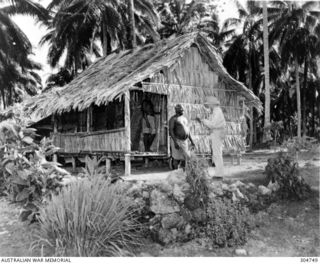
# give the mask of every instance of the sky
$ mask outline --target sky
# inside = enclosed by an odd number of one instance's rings
[[[57,71],[56,69],[53,69],[48,65],[47,60],[48,45],[46,44],[42,46],[38,45],[41,38],[47,31],[45,27],[40,25],[41,24],[36,24],[32,17],[19,15],[14,17],[13,19],[15,22],[22,30],[27,36],[31,42],[33,46],[33,50],[34,54],[32,57],[35,61],[41,63],[43,68],[39,73],[42,78],[43,84],[49,75]],[[232,0],[219,0],[218,2],[220,6],[218,8],[218,12],[222,21],[229,17],[237,17],[237,11],[236,7],[232,4]],[[36,0],[45,7],[52,1],[50,0]],[[243,2],[243,0],[239,2]]]

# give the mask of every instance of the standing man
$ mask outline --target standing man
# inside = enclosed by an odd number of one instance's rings
[[[145,148],[145,152],[151,152],[151,147],[155,137],[156,137],[156,129],[155,114],[152,102],[147,100],[145,100],[142,104],[142,114],[143,112],[142,126],[143,140]]]
[[[183,161],[185,167],[185,161],[190,158],[190,152],[188,146],[188,139],[190,140],[192,149],[195,145],[191,136],[187,118],[183,116],[184,110],[181,104],[177,104],[175,107],[175,115],[170,118],[169,123],[169,133],[171,138],[170,141],[172,156],[174,160],[174,168],[178,167],[175,161],[177,161],[180,163]]]
[[[209,130],[210,136],[210,141],[212,153],[212,160],[215,164],[215,171],[216,177],[224,177],[224,169],[222,152],[223,144],[223,140],[225,135],[226,123],[223,113],[220,107],[220,103],[218,99],[213,96],[209,96],[206,101],[205,107],[210,109],[211,113],[209,119],[203,119],[197,118],[197,120],[205,126]]]

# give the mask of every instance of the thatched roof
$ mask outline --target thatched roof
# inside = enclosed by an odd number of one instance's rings
[[[261,109],[261,102],[256,96],[241,83],[231,77],[223,66],[221,61],[215,49],[208,41],[205,37],[198,33],[191,33],[171,39],[163,40],[154,44],[146,45],[133,50],[127,50],[119,53],[115,53],[100,59],[90,66],[71,82],[65,86],[37,96],[27,101],[25,105],[27,112],[43,118],[54,113],[58,113],[67,112],[73,109],[81,111],[87,108],[92,104],[100,105],[111,101],[136,84],[157,73],[162,69],[174,66],[184,54],[192,45],[196,45],[205,60],[208,64],[228,85],[228,87],[235,89],[246,98],[247,102],[254,105],[256,108]]]

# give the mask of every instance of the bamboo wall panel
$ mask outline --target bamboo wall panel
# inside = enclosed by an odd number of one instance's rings
[[[71,153],[79,153],[83,151],[93,152],[96,151],[110,151],[114,152],[119,151],[126,151],[125,132],[124,130],[118,130],[114,132],[106,131],[108,132],[90,133],[79,133],[69,134],[57,133],[53,134],[53,141],[54,145],[60,148],[60,152]]]

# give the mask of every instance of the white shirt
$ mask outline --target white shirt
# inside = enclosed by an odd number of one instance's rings
[[[210,115],[208,119],[201,120],[204,125],[210,130],[217,129],[224,129],[226,126],[226,122],[221,108],[219,107],[215,107]]]

